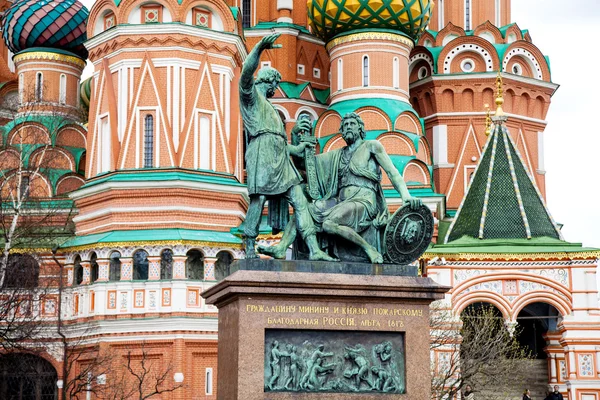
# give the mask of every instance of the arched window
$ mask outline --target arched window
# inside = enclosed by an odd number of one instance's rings
[[[78,285],[82,284],[83,280],[84,270],[83,272],[83,267],[81,264],[81,260],[80,256],[76,256],[75,260],[74,261],[74,278],[73,285]]]
[[[172,279],[173,272],[173,253],[171,249],[166,249],[162,251],[161,256],[160,267],[161,265],[160,274],[161,274],[160,279]]]
[[[21,176],[21,180],[19,188],[19,195],[21,200],[28,198],[30,190],[30,177],[27,175],[22,174]]]
[[[146,115],[145,119],[144,130],[144,168],[153,168],[154,139],[154,124],[152,115]]]
[[[121,263],[120,259],[121,255],[118,251],[113,251],[110,256],[109,267],[109,281],[119,281],[121,277]]]
[[[393,87],[396,89],[400,88],[399,87],[399,80],[400,76],[399,71],[399,59],[396,57],[394,57],[393,62]]]
[[[465,30],[471,30],[472,1],[470,0],[465,0]]]
[[[148,254],[145,250],[139,250],[134,253],[133,258],[133,280],[148,280],[148,275],[149,268]]]
[[[97,256],[95,252],[91,254],[90,259],[90,279],[92,283],[98,280],[99,274],[99,267],[97,261]]]
[[[444,0],[438,0],[438,4],[436,6],[438,9],[438,31],[443,29],[444,25]]]
[[[59,89],[59,103],[61,104],[65,104],[66,102],[66,87],[67,83],[65,74],[61,74],[60,76]]]
[[[368,56],[365,55],[363,58],[363,86],[369,86],[369,60]]]
[[[215,263],[215,277],[217,280],[221,280],[228,276],[231,272],[230,270],[230,266],[233,261],[233,256],[228,251],[222,251],[217,254],[217,259]]]
[[[502,26],[501,25],[501,0],[496,0],[495,3],[495,25],[498,27]]]
[[[40,357],[31,354],[19,353],[0,354],[0,397],[5,399],[24,400],[54,400],[58,399],[57,388],[56,383],[58,379],[57,373],[51,363]]]
[[[251,18],[252,0],[243,0],[242,3],[242,22],[243,28],[250,28],[251,26]]]
[[[36,259],[29,255],[23,254],[12,254],[8,257],[6,269],[6,276],[4,282],[4,288],[32,288],[38,286],[39,276],[39,264]]]
[[[192,249],[185,255],[187,256],[186,263],[186,275],[188,279],[200,280],[204,280],[204,256],[202,252],[196,249]]]
[[[337,90],[340,91],[343,89],[343,62],[342,58],[339,58],[337,64]]]
[[[42,101],[43,97],[43,75],[41,72],[37,72],[36,76],[35,95],[36,101]]]

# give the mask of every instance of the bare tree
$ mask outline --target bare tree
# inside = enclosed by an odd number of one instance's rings
[[[143,341],[134,348],[129,348],[127,352],[115,366],[117,371],[124,372],[120,374],[114,374],[110,377],[114,382],[109,382],[102,398],[106,400],[120,400],[131,399],[144,400],[166,393],[174,392],[184,387],[183,383],[174,381],[174,372],[173,365],[169,362],[165,363],[162,357],[152,354],[150,350],[147,342]]]
[[[431,336],[431,349],[436,355],[432,363],[432,392],[435,399],[453,399],[468,385],[480,391],[492,387],[494,391],[485,391],[485,399],[498,399],[503,398],[516,387],[521,389],[529,367],[527,360],[531,359],[531,354],[517,341],[518,328],[511,331],[505,324],[504,320],[493,306],[469,307],[459,317],[450,310],[433,305],[430,316]]]

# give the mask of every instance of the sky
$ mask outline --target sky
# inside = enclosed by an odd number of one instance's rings
[[[547,118],[548,125],[545,131],[545,157],[547,196],[548,206],[555,220],[562,225],[565,241],[580,242],[589,247],[600,247],[600,205],[596,203],[600,197],[600,125],[590,117],[600,112],[600,77],[593,72],[600,66],[600,51],[596,51],[595,39],[600,33],[600,0],[512,0],[512,20],[518,23],[521,29],[528,29],[535,45],[550,58],[553,83],[559,83],[560,87],[553,97]],[[90,9],[95,0],[81,0]],[[89,70],[83,74],[90,74]]]

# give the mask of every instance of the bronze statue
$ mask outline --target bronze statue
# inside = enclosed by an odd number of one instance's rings
[[[322,198],[311,203],[309,209],[317,227],[321,231],[347,240],[361,248],[372,263],[383,263],[383,257],[374,240],[368,241],[364,236],[371,229],[377,231],[387,224],[389,216],[381,185],[381,168],[387,173],[394,187],[400,194],[404,203],[414,211],[422,205],[421,200],[410,196],[404,180],[379,142],[375,140],[365,140],[364,122],[356,113],[350,113],[343,117],[340,129],[343,137],[347,144],[344,148],[317,155],[317,172]],[[279,244],[272,247],[259,247],[258,251],[276,258],[284,258],[287,248],[295,241],[296,229],[293,224],[289,224]],[[311,130],[307,122],[303,120],[299,122],[302,130]],[[410,229],[410,235],[414,241],[415,231]],[[373,238],[377,233],[369,235]]]

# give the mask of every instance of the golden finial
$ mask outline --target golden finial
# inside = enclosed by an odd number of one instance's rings
[[[486,136],[490,136],[491,132],[492,119],[491,118],[491,110],[489,106],[489,104],[485,104],[484,106],[486,110],[486,127],[485,134]]]
[[[503,82],[501,74],[499,70],[496,80],[497,92],[495,102],[497,106],[495,117],[497,117],[504,116],[504,112],[502,108],[503,102],[504,104],[503,91]]]

